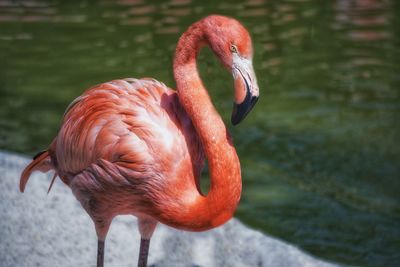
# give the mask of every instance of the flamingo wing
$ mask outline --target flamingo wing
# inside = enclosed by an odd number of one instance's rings
[[[89,205],[90,201],[101,195],[102,201],[96,201],[104,203],[121,200],[113,194],[132,193],[125,198],[134,198],[134,195],[141,194],[141,199],[145,199],[142,194],[150,193],[149,187],[162,183],[172,182],[198,186],[198,178],[204,163],[204,158],[200,142],[191,122],[179,102],[176,92],[156,80],[144,79],[123,79],[101,84],[90,89],[70,104],[65,113],[60,131],[52,146],[57,172],[60,176],[71,188],[86,210],[91,214]],[[193,174],[185,177],[193,177],[192,181],[178,181],[181,177],[179,171],[183,169]],[[121,208],[122,203],[114,203]]]

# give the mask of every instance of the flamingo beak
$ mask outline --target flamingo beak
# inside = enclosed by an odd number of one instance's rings
[[[231,120],[232,124],[236,125],[242,121],[251,110],[257,101],[259,94],[259,89],[257,81],[253,67],[251,61],[247,59],[241,57],[237,55],[233,55],[233,60],[232,73],[234,78],[235,98]]]

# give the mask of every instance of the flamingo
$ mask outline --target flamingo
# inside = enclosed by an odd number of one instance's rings
[[[235,19],[217,15],[210,15],[194,23],[183,33],[178,42],[173,63],[174,76],[178,91],[169,88],[159,81],[147,78],[141,79],[130,78],[110,81],[90,88],[72,102],[66,109],[59,132],[47,149],[37,155],[21,174],[20,191],[24,190],[32,171],[55,171],[49,192],[57,175],[69,188],[93,221],[98,239],[97,267],[102,267],[104,263],[104,248],[106,236],[113,218],[118,215],[135,215],[138,219],[138,228],[141,236],[138,266],[146,266],[151,236],[159,222],[175,228],[190,231],[204,231],[221,225],[232,217],[240,199],[242,186],[240,163],[231,138],[223,121],[214,107],[197,71],[196,60],[199,50],[207,44],[220,60],[225,68],[231,71],[234,79],[234,102],[231,121],[234,126],[242,121],[258,100],[259,90],[252,64],[252,42],[248,31]],[[207,196],[201,192],[199,179],[206,158],[209,164],[211,185]]]

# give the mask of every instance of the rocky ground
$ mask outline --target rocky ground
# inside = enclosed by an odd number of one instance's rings
[[[24,195],[19,192],[19,176],[24,166],[29,162],[27,158],[0,151],[0,266],[4,267],[15,266],[21,267],[40,266],[95,266],[96,258],[97,241],[93,224],[88,216],[73,196],[68,187],[58,181],[54,185],[49,195],[46,194],[51,176],[35,172],[28,183]],[[233,218],[230,222],[217,229],[201,233],[194,233],[178,231],[166,226],[159,225],[156,230],[151,242],[149,261],[150,266],[186,266],[226,266],[231,267],[238,266],[280,266],[285,267],[296,266],[336,266],[314,258],[291,245],[248,228]],[[118,266],[136,266],[140,238],[137,230],[136,219],[131,216],[120,216],[114,220],[106,241],[105,262],[105,267]]]

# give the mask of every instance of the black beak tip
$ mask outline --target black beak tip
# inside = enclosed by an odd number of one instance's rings
[[[246,97],[245,101],[244,101],[240,104],[238,104],[234,103],[233,110],[231,118],[231,123],[234,125],[236,125],[240,123],[247,115],[252,109],[258,100],[258,98],[257,96],[254,96],[250,97]]]
[[[231,121],[232,125],[236,126],[238,124],[242,121],[240,120],[235,116],[232,114]]]

